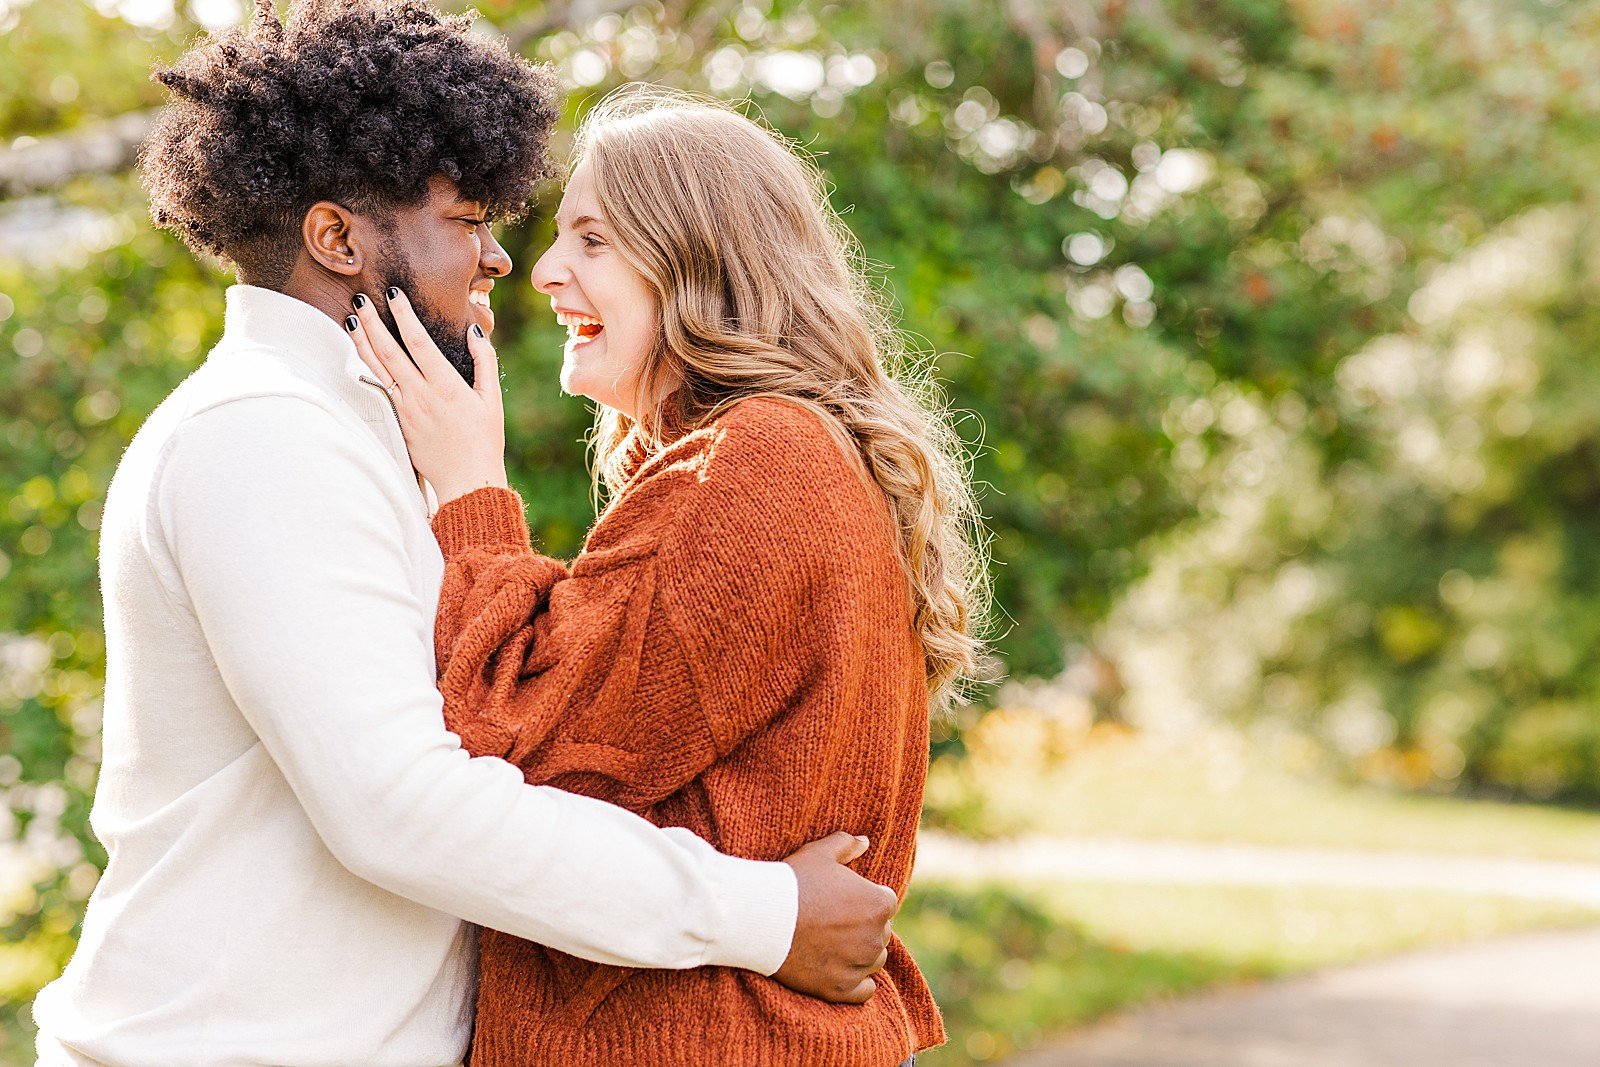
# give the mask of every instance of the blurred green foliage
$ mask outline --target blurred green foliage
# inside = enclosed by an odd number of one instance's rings
[[[1596,484],[1600,411],[1586,378],[1600,337],[1589,213],[1600,181],[1600,11],[1569,0],[1187,0],[1145,5],[1116,0],[894,0],[848,5],[806,0],[706,0],[546,7],[531,0],[482,0],[484,23],[563,71],[574,113],[622,80],[651,79],[743,99],[820,159],[841,208],[962,413],[993,536],[1003,661],[1015,676],[1056,675],[1075,644],[1097,649],[1096,707],[1140,699],[1156,714],[1179,702],[1307,723],[1366,772],[1414,783],[1494,785],[1536,796],[1600,798]],[[131,176],[98,174],[0,208],[0,641],[0,780],[16,841],[40,865],[37,891],[0,906],[8,937],[60,951],[100,858],[84,824],[95,764],[103,654],[93,565],[99,503],[120,452],[144,416],[218,337],[225,275],[149,229]],[[227,0],[162,5],[154,0],[0,0],[0,149],[160,103],[149,68],[172,57]],[[593,516],[580,443],[589,414],[555,389],[559,335],[527,285],[496,290],[511,467],[549,551],[572,553]],[[524,270],[549,236],[538,216],[503,239]],[[1142,678],[1140,661],[1165,654],[1165,686]],[[540,21],[581,9],[585,20],[564,29]]]

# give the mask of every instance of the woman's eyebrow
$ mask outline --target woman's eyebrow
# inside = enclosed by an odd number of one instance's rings
[[[577,229],[587,225],[607,225],[606,219],[589,214],[582,215],[570,220],[565,220],[558,214],[554,219],[555,231],[560,232]]]

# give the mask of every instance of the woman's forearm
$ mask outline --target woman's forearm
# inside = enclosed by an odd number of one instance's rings
[[[435,650],[447,724],[475,755],[507,756],[526,718],[512,705],[552,588],[568,575],[564,564],[533,552],[519,497],[508,489],[489,488],[467,494],[442,506],[433,523],[446,563],[435,630]]]

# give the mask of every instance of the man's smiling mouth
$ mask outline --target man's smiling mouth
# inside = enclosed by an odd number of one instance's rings
[[[474,289],[469,292],[468,301],[474,310],[479,320],[479,325],[483,327],[486,332],[492,332],[494,325],[494,320],[489,291],[481,289]]]

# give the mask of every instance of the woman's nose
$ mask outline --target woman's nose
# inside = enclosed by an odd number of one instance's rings
[[[561,265],[558,257],[554,254],[555,250],[553,246],[537,260],[532,269],[531,279],[534,289],[547,294],[553,293],[564,285],[567,272]]]

